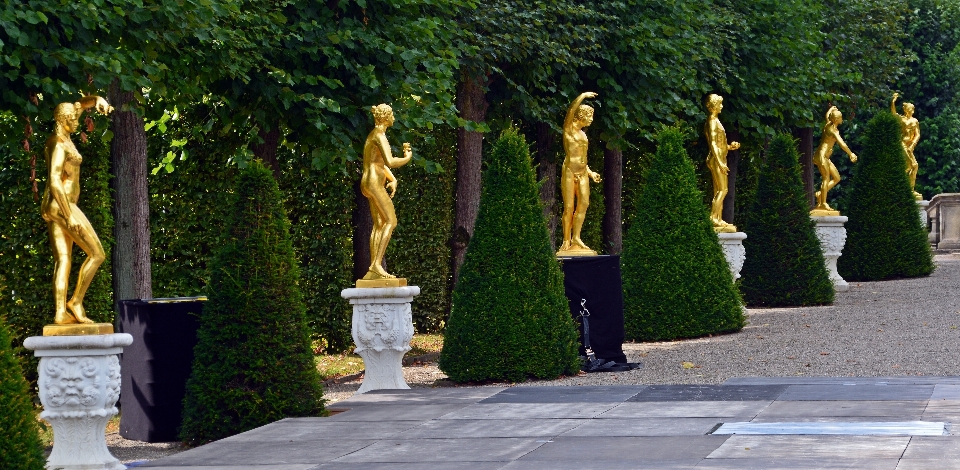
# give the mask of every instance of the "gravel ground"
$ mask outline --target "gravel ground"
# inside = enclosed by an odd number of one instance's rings
[[[624,350],[630,362],[642,362],[644,367],[629,372],[586,374],[549,381],[527,381],[516,386],[640,384],[719,384],[732,377],[764,376],[771,377],[796,376],[900,376],[917,375],[960,376],[960,357],[955,350],[960,337],[960,255],[936,255],[937,270],[929,277],[894,281],[851,283],[849,292],[837,294],[834,305],[825,307],[748,309],[748,324],[741,332],[691,340],[650,343],[626,343]],[[149,444],[126,440],[113,433],[108,436],[108,446],[113,454],[125,462],[154,459],[184,450],[177,444]],[[404,377],[413,389],[451,385],[433,362],[404,367]],[[325,385],[324,395],[330,405],[350,397],[359,388],[362,377]]]

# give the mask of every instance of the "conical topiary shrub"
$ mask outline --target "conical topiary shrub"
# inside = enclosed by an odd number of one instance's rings
[[[799,167],[799,155],[792,137],[784,133],[775,137],[769,144],[766,160],[761,169],[753,203],[746,216],[744,230],[749,236],[743,243],[747,254],[741,274],[741,291],[747,304],[754,306],[798,306],[830,304],[834,298],[833,284],[826,269],[822,252],[809,211]]]
[[[745,320],[739,295],[735,288],[730,270],[711,224],[702,194],[697,188],[695,170],[683,146],[684,134],[678,128],[665,128],[658,134],[658,148],[637,205],[637,213],[625,240],[621,259],[624,296],[625,338],[637,340],[671,340],[739,330],[744,326]]]
[[[533,168],[526,142],[516,129],[506,130],[493,147],[489,164],[483,176],[483,185],[475,232],[471,239],[452,299],[453,306],[444,334],[444,346],[439,362],[440,369],[456,382],[492,380],[522,381],[528,377],[551,378],[578,370],[578,333],[568,309],[560,267],[551,248],[540,202]]]
[[[192,444],[200,444],[242,432],[286,417],[297,416],[315,416],[323,412],[322,391],[311,348],[303,301],[298,285],[299,275],[289,236],[289,222],[281,204],[281,197],[271,173],[260,162],[254,162],[237,177],[236,197],[220,249],[211,265],[208,301],[201,316],[192,374],[188,381],[184,407],[181,439]]]
[[[38,424],[28,387],[20,365],[11,348],[11,337],[4,318],[0,318],[0,468],[5,469],[32,470],[43,470],[46,464],[38,431]]]
[[[880,112],[868,123],[864,136],[864,145],[859,163],[855,166],[845,214],[849,219],[846,224],[847,238],[843,253],[838,262],[838,272],[848,281],[869,281],[929,275],[934,269],[927,233],[920,220],[918,205],[913,197],[905,170],[905,153],[901,141],[901,123],[899,118],[890,113]]]

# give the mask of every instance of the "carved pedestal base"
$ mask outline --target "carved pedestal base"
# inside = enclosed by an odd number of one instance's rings
[[[363,382],[357,393],[383,389],[409,389],[402,372],[402,357],[409,350],[414,331],[412,320],[411,302],[420,292],[419,286],[405,287],[361,288],[349,288],[342,291],[341,295],[353,305],[352,334],[356,347],[355,351],[364,359],[365,369]]]
[[[132,344],[133,338],[128,334],[107,334],[109,335],[28,337],[24,342],[24,347],[35,351],[35,356],[40,357],[38,387],[43,410],[39,416],[52,425],[54,436],[53,450],[47,461],[47,469],[80,470],[122,470],[127,468],[109,453],[105,440],[105,430],[108,420],[119,412],[115,406],[120,393],[120,367],[118,357],[123,347]]]
[[[920,218],[922,227],[927,231],[928,223],[928,218],[927,209],[930,204],[930,201],[924,200],[918,200],[917,203],[918,205]]]
[[[816,233],[820,242],[824,257],[827,270],[837,292],[844,292],[849,289],[849,285],[840,275],[837,270],[837,261],[840,256],[846,240],[846,232],[843,224],[849,219],[844,216],[839,216],[817,217],[812,217],[816,224]]]
[[[748,236],[743,232],[726,233],[720,232],[717,235],[730,269],[734,281],[740,278],[740,272],[744,264],[746,252],[742,242]]]

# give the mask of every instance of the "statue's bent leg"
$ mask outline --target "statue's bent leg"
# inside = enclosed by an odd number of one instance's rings
[[[589,206],[589,195],[590,197],[589,180],[585,177],[581,177],[576,185],[577,193],[577,200],[574,215],[574,221],[572,231],[572,243],[583,249],[589,249],[581,239],[581,235],[583,224],[585,220],[587,210]]]
[[[73,207],[74,217],[80,220],[80,230],[74,234],[74,242],[86,253],[87,257],[80,269],[76,287],[71,300],[67,302],[67,307],[80,323],[94,323],[85,314],[85,310],[83,306],[83,300],[93,278],[100,266],[105,260],[105,254],[101,242],[92,226],[83,213],[78,208]]]
[[[50,238],[50,242],[54,257],[53,289],[55,305],[55,324],[61,324],[77,323],[76,319],[67,312],[66,301],[71,263],[73,241],[65,227],[54,221],[47,221]]]

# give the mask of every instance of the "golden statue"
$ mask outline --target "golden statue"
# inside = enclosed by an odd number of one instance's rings
[[[840,176],[837,169],[830,159],[834,149],[834,144],[839,144],[842,150],[848,154],[851,162],[857,162],[857,157],[844,142],[839,133],[838,127],[842,122],[842,114],[834,105],[826,113],[826,122],[823,127],[821,140],[813,158],[814,162],[820,173],[822,181],[821,188],[816,194],[817,206],[810,212],[810,216],[840,216],[839,212],[830,207],[827,202],[827,193],[840,182]]]
[[[914,150],[920,139],[920,129],[918,120],[913,115],[916,107],[911,103],[903,103],[904,115],[898,115],[895,102],[900,94],[894,93],[891,103],[891,112],[899,117],[902,122],[902,141],[906,156],[906,172],[908,176],[913,194],[916,200],[923,200],[922,195],[915,191],[915,187],[918,168],[918,163],[914,154]]]
[[[581,104],[587,98],[593,98],[598,95],[593,92],[586,92],[579,95],[569,106],[563,126],[563,143],[565,154],[561,177],[561,191],[563,202],[562,227],[563,233],[563,242],[556,256],[596,256],[596,252],[585,245],[581,238],[581,232],[589,202],[590,189],[588,177],[598,184],[601,180],[600,175],[589,168],[587,163],[588,151],[588,139],[583,129],[593,123],[594,108]]]
[[[114,110],[103,98],[96,96],[84,96],[77,102],[68,102],[57,105],[54,112],[55,132],[46,141],[44,152],[49,169],[48,180],[41,204],[41,215],[47,223],[54,260],[54,273],[53,286],[55,306],[54,324],[45,326],[42,333],[46,336],[63,335],[108,334],[114,332],[111,324],[95,323],[87,317],[83,305],[83,299],[97,270],[105,259],[104,249],[91,224],[77,205],[80,193],[79,175],[82,158],[69,136],[79,128],[79,118],[86,109],[94,108],[102,114],[108,114]],[[67,295],[74,243],[86,254],[86,259],[81,266],[72,298],[68,302]]]
[[[392,199],[397,189],[397,180],[389,168],[398,168],[408,163],[412,158],[412,150],[409,143],[403,143],[404,158],[394,158],[385,133],[386,129],[394,124],[395,118],[391,107],[385,103],[370,108],[375,122],[375,127],[369,134],[365,142],[363,154],[363,170],[360,186],[362,194],[368,199],[373,222],[370,243],[371,265],[366,275],[356,282],[356,287],[393,287],[406,286],[406,279],[389,274],[381,265],[391,236],[398,223]]]
[[[727,142],[725,130],[718,117],[723,107],[722,103],[723,98],[715,93],[708,96],[706,105],[709,115],[704,128],[709,149],[709,153],[706,159],[706,163],[711,172],[714,191],[711,207],[710,218],[715,231],[719,233],[733,233],[737,231],[735,226],[722,220],[722,214],[723,202],[728,192],[728,176],[729,170],[726,157],[729,150],[737,150],[741,145],[737,142]]]

